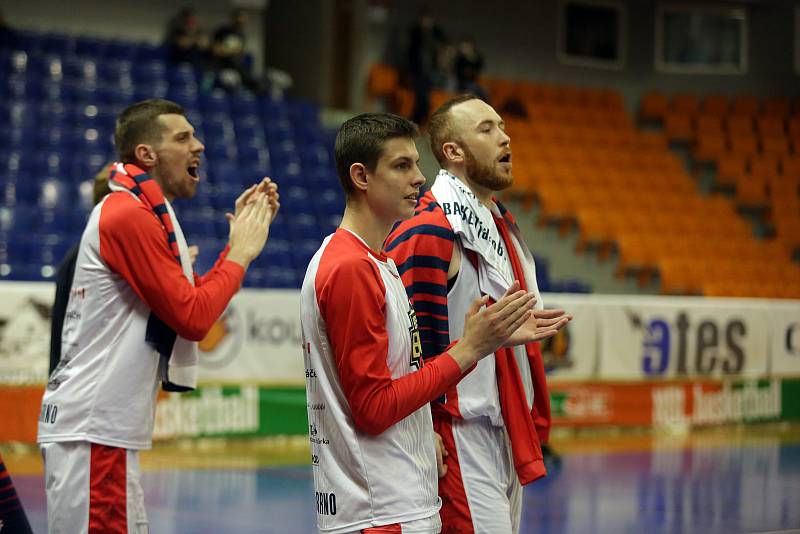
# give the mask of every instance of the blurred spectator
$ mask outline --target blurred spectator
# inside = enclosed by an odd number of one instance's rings
[[[480,74],[483,69],[483,57],[477,49],[473,37],[465,37],[459,41],[455,61],[455,71],[457,83],[457,90],[462,93],[470,93],[478,95],[482,100],[487,100],[487,92],[479,85],[478,81]]]
[[[264,91],[263,84],[254,77],[246,60],[246,41],[244,29],[247,22],[247,12],[243,9],[235,9],[232,14],[230,23],[217,29],[214,33],[213,41],[211,47],[211,67],[215,75],[213,85],[229,91],[235,91],[244,86],[257,94]]]
[[[197,68],[201,68],[205,65],[209,51],[209,39],[199,26],[199,19],[192,8],[182,8],[169,22],[165,38],[165,43],[168,49],[170,61],[174,63],[189,62]]]
[[[444,33],[435,21],[432,15],[428,9],[423,8],[418,11],[417,19],[409,32],[408,66],[415,98],[414,107],[411,118],[415,122],[420,123],[427,117],[429,110],[429,94],[433,86],[438,71],[440,47],[446,43]]]
[[[439,46],[437,52],[437,67],[434,73],[433,82],[433,87],[439,88],[448,91],[456,91],[457,87],[457,81],[455,75],[455,64],[457,53],[457,49],[456,44],[448,40],[444,40]]]

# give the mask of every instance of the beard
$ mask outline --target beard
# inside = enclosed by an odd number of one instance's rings
[[[504,175],[500,173],[494,163],[487,165],[477,161],[470,149],[462,144],[465,155],[465,167],[466,173],[470,180],[480,186],[493,191],[501,191],[506,189],[513,184],[513,174]]]

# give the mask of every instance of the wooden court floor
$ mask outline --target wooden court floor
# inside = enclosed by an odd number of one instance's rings
[[[552,446],[561,454],[560,462],[549,466],[550,475],[525,489],[522,533],[604,533],[615,534],[800,532],[800,425],[774,425],[714,428],[684,433],[659,433],[620,431],[555,433]],[[254,442],[206,441],[158,445],[142,455],[144,487],[152,534],[257,533],[316,533],[308,453],[302,437]],[[46,533],[46,514],[41,463],[35,449],[5,444],[0,450],[12,475],[35,532]]]

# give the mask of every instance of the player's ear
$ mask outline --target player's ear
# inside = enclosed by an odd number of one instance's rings
[[[368,174],[365,165],[361,163],[353,163],[350,167],[350,178],[355,190],[366,191],[368,184]]]
[[[155,166],[157,162],[157,157],[155,151],[151,145],[147,144],[138,144],[134,150],[135,158],[139,163],[148,168]]]
[[[460,163],[464,161],[464,154],[463,150],[458,143],[454,142],[447,142],[442,144],[442,151],[444,156],[446,160],[451,162]]]

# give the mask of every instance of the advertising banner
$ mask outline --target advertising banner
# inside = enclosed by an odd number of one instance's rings
[[[596,375],[598,365],[597,308],[582,295],[554,294],[544,294],[542,298],[546,309],[562,308],[574,318],[555,336],[541,343],[542,352],[549,380],[570,379],[590,379]]]
[[[200,380],[239,383],[261,383],[303,385],[305,381],[300,325],[300,307],[299,290],[253,290],[243,289],[233,299],[225,312],[200,345]]]
[[[551,406],[554,426],[630,426],[686,428],[698,426],[763,422],[783,420],[800,420],[800,379],[769,379],[765,380],[635,382],[590,382],[577,384],[551,383]]]
[[[787,375],[800,376],[800,304],[775,304],[769,308],[770,338],[770,373],[776,375]]]
[[[0,286],[0,384],[20,385],[25,384],[44,384],[47,380],[49,357],[50,331],[50,320],[55,288],[54,284],[46,283],[3,282]]]
[[[741,304],[735,299],[632,297],[627,296],[622,299],[603,299],[597,303],[600,336],[599,371],[597,377],[604,379],[617,379],[762,377],[768,374],[768,344],[769,320],[762,303]]]

